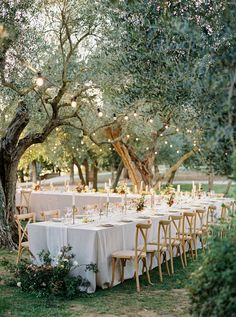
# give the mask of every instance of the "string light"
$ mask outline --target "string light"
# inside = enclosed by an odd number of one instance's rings
[[[37,77],[35,81],[35,82],[38,87],[42,87],[44,83],[44,80],[40,72],[37,73]]]
[[[146,147],[146,150],[149,150],[149,147]]]
[[[134,112],[134,117],[138,116],[137,115],[137,112],[135,110]]]
[[[134,139],[137,141],[140,139],[138,138]]]
[[[179,128],[176,128],[176,132],[179,132]]]
[[[73,97],[71,100],[71,104],[72,108],[76,108],[77,104],[76,99],[76,97]]]
[[[168,142],[166,141],[163,143],[168,144]]]
[[[130,135],[127,135],[127,138],[130,138]]]
[[[128,116],[126,114],[124,118],[127,122],[128,119]]]
[[[161,137],[164,135],[161,133],[160,136]]]
[[[113,115],[113,120],[116,121],[117,119],[117,117],[115,113]]]
[[[94,136],[97,134],[94,132],[93,135]]]
[[[81,141],[81,145],[85,144],[84,143],[84,141]]]
[[[155,155],[157,155],[157,152],[155,152]]]
[[[170,148],[174,147],[172,146],[174,145],[170,144]]]
[[[111,142],[111,139],[108,139],[108,142]]]
[[[101,152],[102,152],[102,149],[98,150]]]
[[[100,117],[104,116],[103,115],[102,111],[98,108],[97,110],[98,112],[98,116]]]
[[[178,153],[179,153],[179,150],[175,151]]]
[[[168,129],[168,125],[165,125],[165,129]]]
[[[153,123],[153,119],[150,119],[149,122],[152,123]]]

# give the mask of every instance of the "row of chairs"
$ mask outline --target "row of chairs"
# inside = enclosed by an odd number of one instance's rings
[[[151,227],[151,223],[145,224],[137,224],[136,227],[135,246],[134,250],[123,250],[117,251],[112,254],[112,279],[110,287],[114,286],[116,267],[119,260],[121,267],[121,282],[124,282],[124,270],[127,261],[131,261],[134,263],[137,292],[140,292],[139,271],[139,262],[142,261],[143,265],[142,272],[146,271],[148,282],[151,283],[149,272],[152,268],[153,264],[153,258],[156,257],[157,261],[160,281],[163,282],[162,264],[165,263],[168,275],[174,274],[173,256],[175,251],[176,256],[180,256],[181,264],[184,269],[187,265],[187,258],[186,253],[190,252],[192,259],[196,259],[198,255],[197,250],[199,241],[203,250],[205,251],[207,239],[212,232],[215,225],[217,225],[216,210],[216,206],[212,205],[207,208],[200,209],[198,208],[192,212],[184,212],[180,215],[170,215],[167,220],[163,220],[159,221],[157,229],[157,237],[155,241],[148,241],[148,231]],[[230,211],[235,213],[235,203],[228,205],[222,205],[220,219],[220,223],[228,221],[230,215]],[[144,243],[140,246],[140,237],[141,237]],[[150,263],[148,267],[148,254],[150,257]],[[170,262],[170,270],[169,267],[169,260]]]

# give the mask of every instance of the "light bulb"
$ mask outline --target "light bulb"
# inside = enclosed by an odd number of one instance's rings
[[[172,146],[174,145],[170,144],[170,148],[174,147]]]
[[[131,135],[127,135],[127,138],[131,137],[129,136]]]
[[[71,104],[72,108],[76,108],[77,104],[75,96],[73,99],[72,97]]]
[[[163,143],[168,144],[168,142],[166,141]]]
[[[97,109],[98,113],[98,116],[101,117],[103,116],[103,114],[99,108]]]
[[[128,116],[126,114],[124,118],[127,122],[128,119]]]
[[[157,152],[155,150],[155,155],[157,155]]]
[[[161,137],[164,135],[161,133],[160,136]]]
[[[115,113],[113,115],[113,119],[116,120],[117,120],[117,117]]]
[[[146,147],[146,150],[149,150],[149,147]]]
[[[179,150],[175,151],[178,153],[179,153]]]
[[[179,128],[176,128],[176,132],[179,132]]]
[[[150,119],[149,122],[152,123],[153,123],[153,119]]]
[[[137,141],[140,139],[136,138],[136,142]]]
[[[38,72],[37,75],[37,77],[35,81],[37,86],[39,87],[43,86],[44,82],[44,80],[40,72]]]
[[[168,129],[168,125],[167,126],[166,124],[165,129]]]
[[[135,118],[137,116],[137,112],[135,110],[134,115]]]

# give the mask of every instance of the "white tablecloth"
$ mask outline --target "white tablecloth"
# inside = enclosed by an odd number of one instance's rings
[[[53,210],[57,209],[62,210],[72,206],[72,198],[73,192],[44,191],[32,191],[30,199],[30,212],[34,212],[36,215],[36,219],[39,220],[41,219],[40,213],[43,211]],[[74,193],[75,197],[75,204],[78,209],[81,209],[83,206],[96,204],[99,205],[106,203],[107,199],[107,193]],[[117,194],[109,194],[109,201],[112,203],[121,202],[122,196]],[[20,205],[20,191],[16,193],[16,205]],[[137,195],[129,194],[126,199],[131,199],[137,197]]]
[[[61,248],[68,244],[72,246],[72,252],[76,255],[75,259],[80,264],[85,264],[96,263],[99,270],[97,274],[90,272],[85,272],[83,266],[73,273],[78,274],[89,280],[90,284],[89,292],[94,292],[97,286],[104,288],[108,286],[111,281],[111,254],[118,250],[134,248],[135,234],[136,223],[148,221],[142,217],[149,216],[152,222],[152,226],[149,233],[149,241],[157,239],[157,229],[160,219],[166,219],[171,214],[171,210],[179,209],[189,205],[193,211],[198,206],[206,207],[210,204],[217,206],[217,214],[220,215],[221,205],[224,202],[229,202],[229,200],[206,200],[189,201],[180,205],[169,208],[164,204],[155,207],[155,210],[147,210],[138,214],[132,210],[127,215],[115,214],[101,220],[95,219],[94,223],[86,224],[77,219],[77,223],[68,225],[56,222],[41,222],[29,225],[28,229],[29,235],[30,251],[37,257],[40,251],[48,249],[53,256],[57,256]],[[131,263],[127,263],[125,274],[125,279],[132,278],[134,273],[134,269]],[[104,223],[113,223],[114,227],[103,227],[99,224]],[[126,223],[119,221],[123,218],[133,220],[133,222]],[[116,276],[115,285],[119,283],[119,272],[117,271]],[[156,261],[153,265],[156,266]]]

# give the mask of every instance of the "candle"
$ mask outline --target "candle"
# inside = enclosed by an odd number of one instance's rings
[[[201,183],[199,181],[199,191],[201,191]]]
[[[137,185],[135,185],[134,188],[134,193],[137,193]]]
[[[72,196],[72,206],[75,206],[75,193],[73,193]]]
[[[107,183],[105,181],[104,186],[105,191],[107,188]]]
[[[109,190],[107,190],[107,203],[109,203]]]
[[[120,196],[122,197],[121,201],[122,199],[122,206],[124,206],[124,195]]]
[[[148,185],[146,185],[145,190],[145,192],[148,192]]]
[[[161,183],[162,182],[158,181],[158,191],[162,190],[161,189]]]
[[[195,189],[195,185],[193,180],[192,182],[192,190],[194,193]]]
[[[111,178],[109,178],[109,187],[111,187]]]
[[[140,188],[140,192],[144,191],[143,190],[143,181],[141,181]]]
[[[180,185],[178,183],[177,188],[177,192],[180,193]]]

